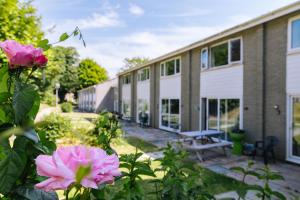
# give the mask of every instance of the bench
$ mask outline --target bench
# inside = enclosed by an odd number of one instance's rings
[[[227,156],[225,147],[231,146],[232,144],[233,143],[225,140],[221,140],[220,142],[205,144],[195,144],[191,145],[183,144],[183,147],[189,150],[196,151],[197,158],[202,162],[204,161],[203,156],[200,154],[203,154],[203,150],[205,150],[213,148],[221,147],[223,149],[225,156]]]

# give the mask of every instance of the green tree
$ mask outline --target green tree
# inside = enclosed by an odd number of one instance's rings
[[[41,24],[40,17],[36,15],[36,9],[31,5],[31,1],[25,2],[26,1],[10,0],[0,0],[0,41],[11,39],[18,41],[25,44],[32,44],[36,45],[43,37],[44,34],[41,29]]]
[[[60,85],[59,95],[61,100],[64,99],[66,93],[73,92],[75,92],[78,87],[79,87],[78,70],[79,55],[75,47],[58,47],[60,48],[60,52],[61,60],[56,60],[59,62],[63,61],[62,65],[59,66],[64,66],[64,70],[59,79]],[[56,70],[58,66],[56,66]]]
[[[100,83],[107,80],[109,78],[107,73],[106,69],[102,67],[93,60],[88,58],[83,60],[82,60],[79,65],[78,71],[78,75],[80,83],[80,87],[83,88],[88,87],[95,84]]]
[[[121,67],[121,71],[123,71],[129,69],[133,67],[136,67],[147,63],[150,59],[145,57],[133,57],[131,58],[125,58],[123,62],[125,63],[125,65],[122,69]]]
[[[42,94],[48,94],[53,92],[55,88],[55,84],[59,82],[61,86],[59,92],[60,99],[64,99],[65,94],[69,92],[74,92],[78,86],[78,80],[77,71],[79,59],[79,55],[75,47],[67,47],[57,46],[52,48],[46,52],[48,58],[48,62],[47,66],[44,70],[44,75],[45,77],[43,81],[41,78],[43,73],[35,74],[37,80],[41,81],[36,85],[39,85]]]

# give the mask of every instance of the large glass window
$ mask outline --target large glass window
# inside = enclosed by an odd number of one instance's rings
[[[149,101],[145,99],[138,99],[138,105],[137,116],[139,121],[143,115],[147,115],[148,119],[148,124],[149,122]]]
[[[239,124],[240,108],[240,104],[239,99],[221,99],[220,102],[220,130],[222,130],[227,133],[231,132],[232,130],[237,129],[239,128]]]
[[[216,67],[229,64],[228,63],[228,43],[223,43],[223,44],[216,46],[212,47],[211,50],[211,63],[212,67]]]
[[[291,48],[299,48],[300,46],[300,19],[298,19],[293,21],[292,20],[291,27]]]
[[[293,122],[292,131],[292,155],[295,156],[300,157],[300,98],[293,98],[293,103],[292,118]]]
[[[211,47],[209,52],[207,48],[202,49],[201,52],[201,69],[205,69],[209,67],[217,67],[227,65],[232,63],[241,61],[242,53],[242,42],[240,38],[236,39],[232,39],[228,41],[218,45]],[[210,60],[210,62],[208,62],[208,57]]]
[[[161,102],[161,126],[172,129],[179,130],[180,128],[179,122],[180,120],[180,100],[178,99],[162,99]]]
[[[142,69],[138,71],[138,81],[143,81],[151,79],[150,78],[149,68],[144,68],[146,69]]]
[[[200,59],[201,63],[201,69],[205,69],[208,68],[208,49],[206,48],[201,50],[201,55]]]
[[[224,131],[226,133],[225,137],[227,140],[227,133],[231,132],[232,130],[240,128],[240,100],[238,99],[202,99],[203,104],[202,105],[202,117],[207,120],[207,129],[211,129],[220,130]],[[202,129],[204,126],[204,131],[205,129],[205,125],[203,126],[202,124]],[[205,112],[207,107],[207,113]]]
[[[208,102],[208,129],[218,129],[218,100],[216,99],[209,99]]]
[[[122,106],[122,113],[124,118],[130,118],[131,116],[131,114],[130,101],[123,101]]]
[[[236,62],[241,60],[241,40],[239,39],[235,39],[237,40],[231,40],[230,43],[230,54],[231,56],[230,59],[231,57],[230,61],[232,62]]]
[[[180,70],[181,66],[180,59],[178,58],[173,60],[172,60],[164,62],[165,63],[161,63],[160,67],[161,71],[161,76],[170,76],[175,74],[179,74],[181,69]]]

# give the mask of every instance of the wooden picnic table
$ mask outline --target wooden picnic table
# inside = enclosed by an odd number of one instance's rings
[[[202,155],[204,150],[210,149],[213,148],[222,147],[225,155],[226,155],[226,151],[225,148],[226,146],[230,146],[232,143],[228,141],[224,140],[221,139],[221,137],[224,133],[223,131],[213,130],[205,130],[201,131],[196,131],[182,132],[178,133],[183,137],[183,146],[188,149],[196,151],[197,158],[202,162],[204,160]],[[186,141],[191,141],[190,145],[185,144]],[[217,136],[218,138],[217,139],[212,136]],[[204,139],[208,139],[204,142],[203,141]],[[201,141],[201,144],[198,143],[198,141]]]

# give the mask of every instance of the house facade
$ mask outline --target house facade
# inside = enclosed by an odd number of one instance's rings
[[[295,3],[226,30],[222,32],[152,60],[145,65],[127,70],[119,74],[119,109],[125,119],[138,122],[138,113],[145,110],[149,115],[149,126],[174,132],[196,130],[216,129],[225,131],[225,139],[228,139],[228,133],[232,130],[237,128],[246,130],[247,142],[254,142],[270,135],[276,136],[280,140],[277,150],[277,157],[300,164],[300,2]]]
[[[111,112],[118,111],[118,80],[119,79],[115,78],[96,85],[91,86],[80,90],[78,92],[78,107],[81,111],[96,112],[98,113],[104,110],[106,110]]]

